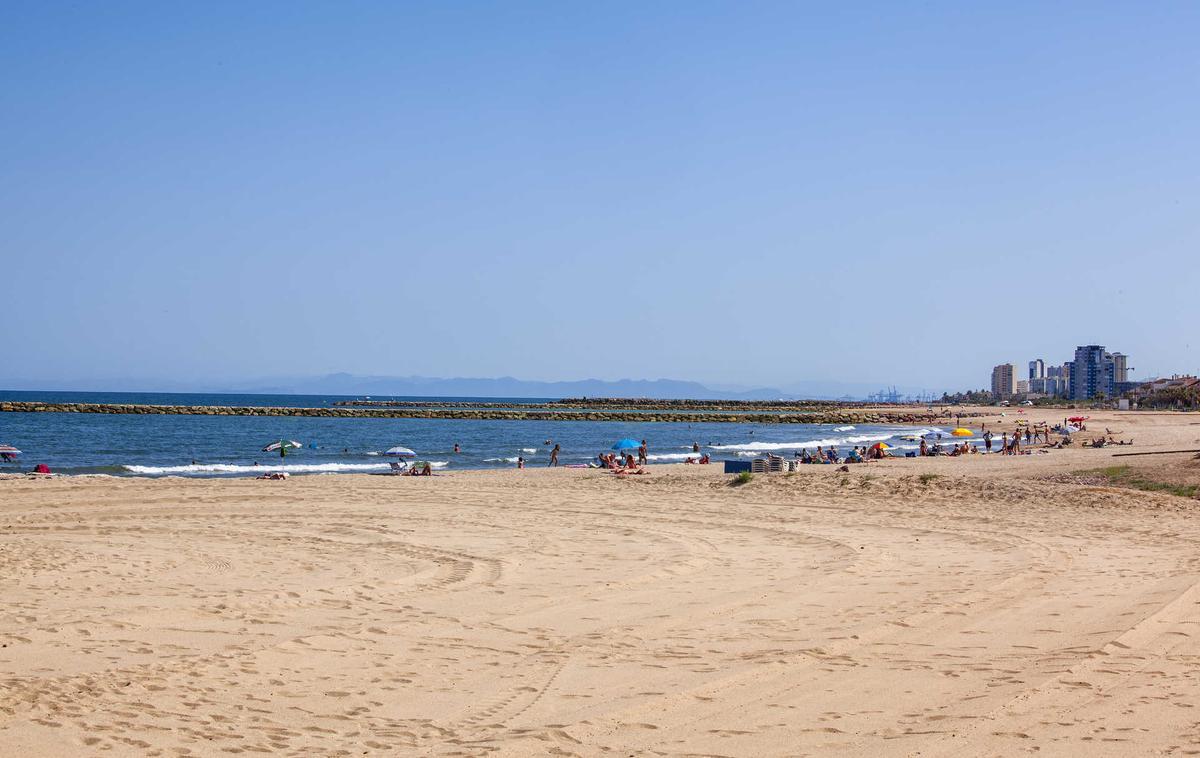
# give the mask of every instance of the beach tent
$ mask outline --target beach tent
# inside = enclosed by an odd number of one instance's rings
[[[625,438],[616,442],[611,449],[616,451],[629,450],[637,450],[640,446],[640,442],[631,438]]]
[[[973,432],[967,428],[959,427],[952,430],[951,435],[958,437],[966,437],[973,436]]]

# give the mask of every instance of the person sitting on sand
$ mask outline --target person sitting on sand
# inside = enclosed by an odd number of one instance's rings
[[[710,463],[710,455],[706,452],[699,460],[699,464],[706,465]]]
[[[812,457],[806,448],[801,451],[800,455],[800,459],[802,464],[810,464],[812,461]]]
[[[632,467],[618,469],[613,472],[615,477],[622,477],[629,475],[643,475],[648,472],[643,468],[634,466]]]
[[[862,456],[861,456],[857,447],[855,447],[852,452],[845,459],[845,463],[862,463],[864,460]]]

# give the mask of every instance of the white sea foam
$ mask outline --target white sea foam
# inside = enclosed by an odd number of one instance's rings
[[[715,450],[742,451],[751,454],[762,452],[785,450],[798,450],[806,448],[824,447],[846,445],[854,445],[871,442],[883,441],[896,437],[898,433],[884,433],[873,435],[863,435],[812,440],[780,442],[754,442],[726,445],[715,445],[710,447]]]
[[[494,458],[488,458],[482,459],[486,462],[497,463],[502,462],[515,463],[519,460],[517,456],[512,457]]]
[[[373,463],[365,464],[343,463],[297,464],[278,465],[208,464],[165,466],[124,465],[122,468],[131,473],[150,476],[169,475],[224,474],[260,474],[280,471],[290,473],[354,473],[390,470],[390,463]],[[436,469],[448,466],[449,461],[430,461],[431,467]]]
[[[850,431],[855,429],[855,426],[851,425],[843,426],[837,427],[832,431],[841,432]]]
[[[700,454],[692,453],[683,453],[679,454],[648,454],[647,459],[652,461],[656,460],[661,461],[680,461],[685,460],[688,458],[698,458]]]
[[[520,451],[524,453],[529,454],[535,453],[537,452],[537,448],[521,448]]]

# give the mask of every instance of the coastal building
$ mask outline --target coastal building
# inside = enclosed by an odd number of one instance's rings
[[[1048,366],[1046,369],[1046,374],[1043,391],[1049,396],[1060,396],[1064,394],[1064,390],[1065,384],[1062,378],[1064,369],[1060,366]]]
[[[1070,399],[1075,400],[1090,400],[1097,397],[1111,397],[1114,393],[1114,361],[1103,345],[1085,345],[1076,347],[1072,370]]]
[[[1030,381],[1022,379],[1016,382],[1015,390],[1015,394],[1020,395],[1027,395],[1030,391]]]
[[[1059,395],[1065,398],[1069,398],[1071,394],[1072,380],[1074,365],[1074,361],[1067,361],[1062,365],[1061,369]]]
[[[1009,363],[997,365],[993,368],[991,382],[991,390],[993,397],[997,400],[1007,399],[1014,394],[1016,369],[1014,364]]]
[[[1046,367],[1043,359],[1039,358],[1029,362],[1028,366],[1029,372],[1028,376],[1029,380],[1045,379],[1046,375]]]
[[[1110,355],[1113,362],[1113,367],[1114,383],[1125,383],[1129,381],[1128,372],[1128,356],[1122,353],[1117,352]]]

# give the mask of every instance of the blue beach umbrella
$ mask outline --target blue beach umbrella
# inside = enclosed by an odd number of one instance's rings
[[[616,442],[611,449],[617,451],[635,449],[640,448],[640,442],[631,438],[625,438]]]

